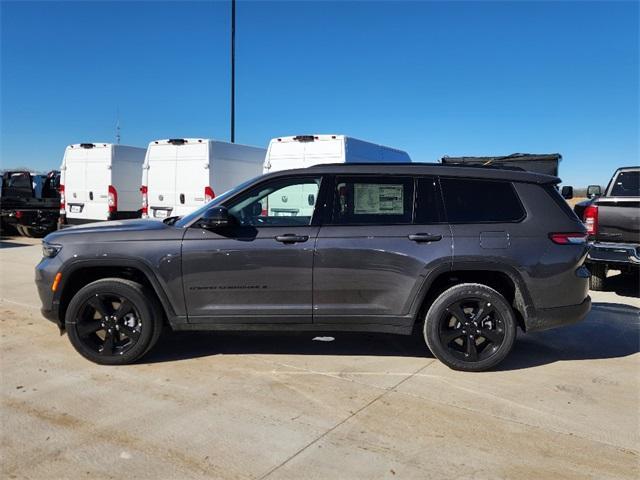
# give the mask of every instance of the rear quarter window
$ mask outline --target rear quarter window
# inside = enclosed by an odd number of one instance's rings
[[[487,180],[455,178],[442,178],[441,183],[447,216],[449,223],[508,223],[521,221],[526,216],[525,211],[511,182]]]

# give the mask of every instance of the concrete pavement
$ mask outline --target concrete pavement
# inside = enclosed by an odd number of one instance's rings
[[[89,363],[77,354],[55,326],[40,317],[32,270],[40,255],[39,242],[25,239],[3,240],[0,261],[1,458],[3,478],[138,478],[149,479],[218,478],[289,479],[456,478],[637,478],[640,473],[640,303],[637,284],[629,279],[613,279],[613,292],[593,293],[594,307],[586,322],[556,330],[520,336],[513,352],[497,371],[475,374],[453,372],[435,360],[417,339],[380,335],[336,335],[333,341],[313,340],[313,335],[182,333],[165,336],[141,364],[123,367],[103,367]]]

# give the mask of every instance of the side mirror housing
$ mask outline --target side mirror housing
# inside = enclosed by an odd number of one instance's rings
[[[573,187],[571,186],[563,186],[561,190],[561,194],[563,198],[568,200],[573,198]]]
[[[198,223],[201,228],[208,229],[213,229],[225,227],[230,224],[230,217],[227,208],[223,206],[217,206],[209,209],[205,212],[203,216]]]
[[[587,189],[587,197],[589,198],[593,198],[598,197],[602,195],[602,190],[600,186],[598,185],[589,185]]]

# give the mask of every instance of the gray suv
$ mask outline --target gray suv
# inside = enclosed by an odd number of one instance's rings
[[[165,324],[173,330],[363,332],[423,335],[431,352],[451,368],[476,372],[493,367],[506,357],[513,345],[518,327],[527,333],[583,320],[590,308],[587,270],[583,265],[587,252],[585,228],[557,192],[558,178],[514,170],[422,164],[342,164],[279,172],[256,178],[220,196],[202,208],[180,219],[112,221],[70,228],[47,235],[43,243],[44,257],[35,270],[43,315],[65,330],[80,355],[100,364],[127,364],[140,358],[154,346]]]

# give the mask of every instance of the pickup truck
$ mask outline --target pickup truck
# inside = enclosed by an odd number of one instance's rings
[[[5,171],[2,175],[2,190],[0,196],[0,218],[3,231],[14,229],[23,236],[30,237],[41,237],[56,229],[60,210],[60,194],[58,190],[60,182],[60,171],[52,171],[46,174],[33,174],[28,171]]]
[[[589,287],[593,290],[604,290],[606,286],[607,271],[612,269],[637,275],[640,264],[640,166],[617,168],[608,184],[603,195],[599,195],[599,186],[589,186],[592,198],[576,205],[573,210],[584,222],[588,230],[590,245],[587,264],[591,274]]]

